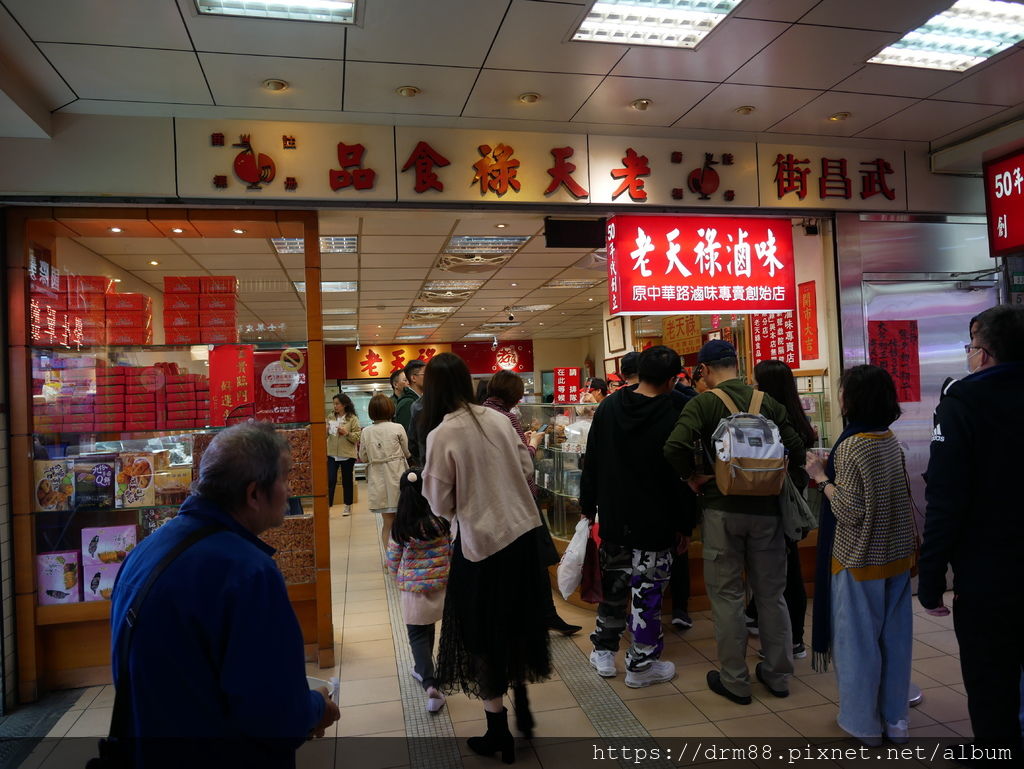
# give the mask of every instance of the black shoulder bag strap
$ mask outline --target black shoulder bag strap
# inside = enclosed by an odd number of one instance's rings
[[[125,614],[123,628],[118,645],[118,684],[116,688],[109,737],[100,740],[99,747],[100,757],[89,760],[86,769],[130,769],[134,764],[134,754],[128,737],[130,733],[131,707],[129,676],[129,652],[136,624],[144,601],[153,585],[163,572],[180,554],[199,541],[213,534],[227,530],[221,524],[215,524],[196,529],[170,549],[151,571]]]

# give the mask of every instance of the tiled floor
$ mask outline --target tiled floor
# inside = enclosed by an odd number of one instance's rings
[[[612,679],[601,679],[589,669],[587,632],[593,627],[594,614],[559,601],[561,616],[584,627],[584,632],[570,640],[554,636],[556,673],[551,681],[530,687],[530,698],[537,717],[536,736],[551,738],[530,748],[523,742],[518,763],[526,766],[561,767],[572,746],[557,743],[575,738],[611,737],[616,719],[635,725],[643,738],[791,737],[815,744],[845,737],[835,724],[837,691],[834,675],[813,673],[809,659],[795,660],[796,672],[788,699],[777,699],[755,682],[753,705],[737,706],[706,690],[705,673],[714,668],[716,652],[709,612],[695,613],[695,627],[681,634],[667,626],[664,658],[675,662],[679,673],[673,682],[636,690],[625,688],[622,673]],[[332,585],[337,667],[331,671],[308,666],[308,674],[323,678],[336,674],[341,680],[341,720],[328,736],[419,736],[453,734],[463,738],[484,732],[485,726],[481,704],[460,694],[449,697],[447,706],[439,715],[423,717],[423,693],[409,677],[405,627],[392,620],[396,592],[387,584],[379,547],[379,520],[366,511],[365,503],[356,505],[352,516],[343,518],[337,505],[331,514]],[[970,727],[951,618],[926,617],[915,602],[913,664],[915,681],[924,691],[924,702],[910,713],[911,734],[917,737],[970,737]],[[52,730],[49,737],[99,736],[106,733],[114,694],[111,687],[88,688]],[[458,756],[439,762],[426,760],[398,741],[382,742],[373,764],[380,767],[457,765]],[[299,766],[340,766],[344,762],[336,743],[308,744],[299,752]],[[62,764],[52,746],[41,746],[23,767],[56,767]],[[495,766],[496,762],[469,755],[461,743],[462,766]],[[748,658],[752,669],[757,660],[757,638],[751,638]],[[623,652],[617,658],[619,671],[623,671]]]

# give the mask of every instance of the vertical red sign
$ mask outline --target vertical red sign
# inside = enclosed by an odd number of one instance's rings
[[[217,345],[211,351],[209,357],[210,395],[210,426],[225,426],[230,413],[240,406],[253,403],[254,398],[253,385],[254,357],[252,345]]]
[[[278,423],[301,423],[309,421],[309,402],[307,356],[307,348],[290,348],[282,350],[260,351],[255,356],[256,404],[255,413],[256,419]]]
[[[554,369],[554,403],[577,402],[580,394],[581,374],[581,369],[577,367],[569,368],[563,367]]]
[[[800,356],[802,360],[813,360],[819,358],[818,326],[817,321],[816,288],[813,280],[798,284],[798,324],[800,344]]]
[[[765,360],[780,360],[792,369],[799,368],[798,348],[794,312],[772,314],[756,314],[751,316],[751,331],[753,355],[755,364]]]
[[[868,321],[868,330],[869,360],[871,364],[886,369],[893,378],[897,391],[899,402],[921,402],[918,325],[916,320],[888,320],[886,321]]]
[[[990,255],[994,257],[1024,252],[1024,151],[1019,151],[983,164]]]

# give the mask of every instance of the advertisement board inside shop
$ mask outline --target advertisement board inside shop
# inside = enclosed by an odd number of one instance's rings
[[[796,310],[795,268],[791,221],[787,218],[631,216],[612,217],[607,224],[609,310],[612,315],[655,315],[782,312]]]
[[[993,257],[1024,253],[1024,149],[1009,155],[984,163],[984,181],[990,253]]]

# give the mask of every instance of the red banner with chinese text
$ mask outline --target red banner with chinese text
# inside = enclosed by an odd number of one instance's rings
[[[800,345],[800,354],[801,360],[813,360],[819,357],[818,325],[817,320],[816,288],[813,280],[798,284],[798,326]]]
[[[684,315],[663,318],[662,344],[674,350],[680,355],[687,355],[698,352],[702,343],[700,318],[693,315]]]
[[[791,222],[787,219],[724,217],[683,217],[631,216],[614,216],[608,221],[606,240],[608,256],[609,306],[611,315],[778,312],[796,310],[796,295]]]
[[[577,367],[562,367],[554,369],[554,403],[574,403],[579,401],[581,386],[581,369]]]
[[[1018,151],[1010,155],[984,163],[983,167],[990,255],[996,257],[1024,252],[1024,151]]]
[[[797,369],[799,365],[796,322],[793,312],[769,314],[756,314],[751,316],[751,339],[754,364],[766,360],[778,360],[784,362],[790,369]]]
[[[534,372],[532,340],[518,340],[516,341],[499,341],[497,350],[493,350],[491,342],[458,343],[451,345],[453,353],[464,359],[472,375],[487,375],[502,370],[511,371],[517,373]]]
[[[217,345],[211,350],[209,356],[210,400],[210,426],[226,426],[229,414],[237,407],[254,403],[254,354],[252,345]]]
[[[412,360],[418,359],[428,362],[435,355],[442,352],[451,352],[451,345],[447,343],[441,344],[418,342],[412,342],[402,345],[385,345],[365,344],[357,351],[354,346],[347,348],[347,379],[387,379],[393,371],[401,370]]]
[[[921,402],[918,325],[916,320],[868,321],[868,343],[870,364],[886,369],[892,377],[896,387],[899,402]]]

